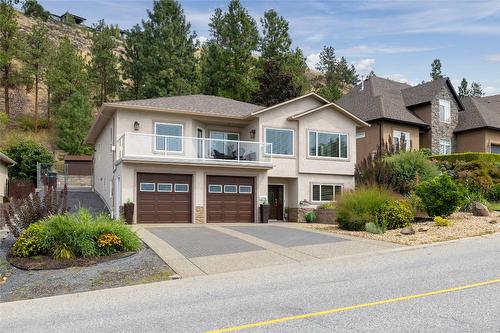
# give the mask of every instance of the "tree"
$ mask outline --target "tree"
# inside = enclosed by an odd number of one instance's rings
[[[279,60],[287,56],[291,53],[291,47],[292,41],[289,32],[288,22],[274,10],[270,10],[265,12],[263,17],[260,21],[262,26],[262,36],[260,39],[259,47],[261,54],[261,58],[275,60]]]
[[[257,49],[259,38],[255,21],[241,4],[239,0],[231,0],[226,13],[219,8],[216,9],[209,24],[211,37],[204,45],[202,52],[201,71],[201,88],[204,93],[223,96],[243,101],[249,101],[252,94],[259,87],[253,70],[256,64],[256,59],[253,54]]]
[[[265,62],[265,66],[258,79],[261,88],[252,96],[252,102],[258,104],[266,106],[274,105],[298,96],[300,93],[300,88],[294,84],[292,74],[289,72],[284,70],[283,66],[278,60],[270,60]]]
[[[25,0],[24,4],[22,6],[23,11],[26,16],[31,17],[39,18],[44,21],[47,21],[50,17],[50,12],[46,11],[36,0]]]
[[[144,76],[145,70],[144,71],[146,53],[145,51],[146,47],[144,39],[146,38],[139,25],[135,25],[134,27],[126,32],[126,36],[124,44],[124,51],[120,61],[122,70],[123,84],[120,94],[120,98],[124,100],[135,99],[142,97],[143,88],[145,80]]]
[[[0,84],[4,89],[4,104],[5,112],[10,118],[10,89],[17,84],[20,78],[19,72],[14,64],[14,59],[17,59],[19,55],[20,45],[21,40],[16,17],[16,12],[12,6],[10,1],[2,1],[0,3]]]
[[[84,143],[84,140],[93,120],[91,107],[85,95],[79,92],[75,92],[66,100],[60,106],[56,113],[56,122],[58,130],[58,136],[57,143],[58,147],[73,155],[86,154],[92,154],[92,148]]]
[[[374,71],[372,69],[369,74],[368,73],[367,78],[376,77],[376,75]]]
[[[476,82],[472,82],[471,85],[470,92],[470,96],[472,96],[479,97],[484,95],[484,92],[482,91],[482,87],[480,83]]]
[[[324,97],[329,100],[336,100],[342,96],[342,83],[338,74],[337,69],[337,65],[338,61],[335,54],[335,49],[331,46],[325,46],[323,50],[320,54],[320,60],[316,67],[324,76],[324,82],[317,92]]]
[[[49,60],[48,56],[53,47],[52,43],[48,40],[48,29],[44,23],[39,20],[32,28],[30,32],[25,37],[25,47],[22,56],[24,64],[23,70],[24,76],[31,85],[34,81],[35,93],[34,109],[35,117],[35,131],[38,131],[39,109],[39,86],[40,82],[45,80],[46,76],[46,71]]]
[[[37,162],[49,165],[53,163],[53,155],[45,146],[32,140],[22,140],[24,141],[19,141],[6,148],[5,153],[17,163],[9,168],[9,177],[17,179],[26,179],[35,180],[37,175]]]
[[[100,20],[96,26],[91,38],[92,44],[90,50],[92,57],[90,64],[90,76],[97,88],[96,99],[96,104],[100,106],[116,95],[120,84],[120,74],[118,70],[118,63],[119,59],[115,52],[117,46],[117,42],[115,38],[115,28],[105,24],[104,20]]]
[[[444,77],[442,73],[441,66],[442,68],[440,59],[434,59],[431,65],[431,71],[430,75],[432,79],[432,80],[436,80],[440,79]]]
[[[469,91],[468,87],[468,83],[466,79],[467,78],[463,78],[460,84],[459,89],[459,96],[461,97],[468,96]]]
[[[481,84],[477,82],[472,82],[469,89],[469,87],[466,78],[463,78],[459,87],[459,96],[463,97],[466,96],[470,96],[479,97],[484,95],[483,91],[482,90]]]
[[[359,83],[359,77],[355,70],[355,68],[353,64],[349,65],[345,57],[341,57],[336,66],[336,70],[338,78],[339,81],[344,85],[355,85]]]

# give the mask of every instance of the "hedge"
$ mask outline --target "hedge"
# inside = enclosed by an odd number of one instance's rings
[[[458,153],[446,155],[433,155],[428,158],[431,160],[442,161],[446,161],[451,163],[455,163],[457,161],[463,161],[467,162],[474,161],[482,161],[496,163],[500,163],[500,154],[489,153],[471,152],[466,153]]]

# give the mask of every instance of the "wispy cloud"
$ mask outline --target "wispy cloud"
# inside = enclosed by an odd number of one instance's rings
[[[500,94],[500,87],[490,86],[485,86],[484,88],[483,86],[483,91],[485,94],[486,95],[493,95]]]
[[[486,56],[486,60],[492,63],[500,63],[500,53],[496,53],[498,54],[490,54]]]
[[[362,45],[358,45],[351,47],[343,49],[339,49],[338,52],[339,54],[347,56],[362,56],[382,54],[391,54],[410,53],[414,53],[430,51],[439,49],[435,47],[427,47],[405,46],[399,46],[377,45],[368,45],[364,44]]]
[[[317,64],[320,60],[320,53],[312,53],[308,55],[306,59],[306,62],[309,68],[314,69],[315,69]]]
[[[365,75],[369,74],[373,69],[373,65],[375,64],[375,59],[371,58],[367,58],[356,62],[353,64],[358,74]]]

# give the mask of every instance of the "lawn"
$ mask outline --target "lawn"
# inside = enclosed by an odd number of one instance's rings
[[[496,211],[500,211],[500,202],[492,202],[494,203],[490,203],[490,207],[491,209]]]

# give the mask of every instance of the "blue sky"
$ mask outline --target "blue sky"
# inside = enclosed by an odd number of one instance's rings
[[[440,58],[443,64],[443,71],[457,86],[462,77],[480,82],[486,94],[500,94],[500,1],[453,1],[449,0],[431,1],[370,1],[268,0],[256,1],[242,0],[243,4],[258,22],[265,10],[274,9],[289,21],[294,45],[300,47],[308,57],[308,64],[313,68],[324,45],[333,45],[339,56],[344,56],[355,65],[359,73],[367,74],[372,68],[377,75],[416,85],[423,80],[429,80],[430,65],[433,59]],[[146,17],[146,10],[152,8],[152,1],[117,0],[89,1],[38,0],[44,7],[54,13],[61,14],[67,10],[88,19],[89,26],[102,17],[108,23],[117,24],[126,30]],[[201,40],[208,37],[208,22],[216,7],[226,8],[228,1],[202,1],[186,0],[180,1],[191,24]]]

